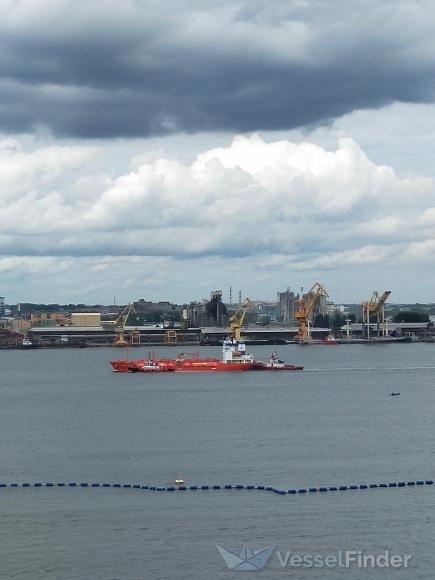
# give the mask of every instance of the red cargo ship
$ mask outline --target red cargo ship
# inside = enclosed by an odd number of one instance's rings
[[[255,361],[252,355],[248,353],[244,342],[229,338],[223,342],[222,359],[211,357],[201,359],[197,353],[181,353],[176,359],[160,358],[151,358],[147,360],[122,360],[110,361],[114,372],[128,372],[132,373],[145,372],[166,372],[170,371],[183,372],[241,372],[251,370],[303,370],[302,366],[288,364],[278,358],[277,353],[272,353],[268,362]]]
[[[254,369],[254,360],[252,355],[246,352],[246,348],[244,342],[228,338],[223,342],[223,357],[220,359],[214,357],[200,358],[198,354],[181,353],[176,359],[156,358],[145,360],[137,360],[133,361],[125,360],[110,361],[114,372],[149,372],[172,371],[184,372],[211,371],[245,371]]]

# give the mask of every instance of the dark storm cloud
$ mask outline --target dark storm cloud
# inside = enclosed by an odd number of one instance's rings
[[[29,0],[25,2],[0,2],[0,132],[27,132],[45,126],[58,135],[86,137],[145,136],[184,131],[188,132],[221,130],[242,131],[290,128],[323,123],[356,109],[382,106],[395,101],[430,102],[434,96],[435,50],[432,43],[435,8],[431,1],[333,1],[276,0],[271,7],[257,0],[212,2],[202,1],[112,1],[100,2]]]

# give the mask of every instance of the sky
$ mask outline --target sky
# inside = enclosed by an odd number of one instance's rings
[[[271,3],[255,0],[0,0],[0,291],[7,303],[34,302],[123,304],[140,298],[181,303],[204,299],[219,288],[228,302],[229,288],[253,299],[274,300],[278,290],[309,288],[318,280],[326,285],[334,302],[360,302],[376,291],[392,290],[391,302],[435,302],[435,4],[430,0],[275,0]]]

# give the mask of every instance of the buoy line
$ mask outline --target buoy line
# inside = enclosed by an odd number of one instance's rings
[[[221,491],[238,490],[261,491],[273,493],[280,495],[291,495],[343,491],[410,487],[415,486],[424,486],[433,485],[435,481],[428,479],[380,483],[366,483],[342,485],[284,489],[271,486],[246,484],[248,485],[238,484],[190,485],[155,486],[151,485],[123,483],[75,482],[46,482],[0,483],[0,488],[112,488],[133,489],[147,491],[169,492],[184,491]]]

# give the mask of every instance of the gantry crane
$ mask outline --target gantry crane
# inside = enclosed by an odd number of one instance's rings
[[[252,302],[249,298],[246,298],[243,303],[241,307],[231,316],[229,320],[230,328],[229,336],[234,340],[239,341],[241,340],[241,329],[246,313],[246,311],[250,309],[254,306]]]
[[[298,332],[295,338],[301,342],[306,342],[310,340],[309,321],[312,315],[317,299],[321,296],[330,297],[324,285],[318,282],[316,282],[305,296],[301,288],[301,294],[297,302],[297,309],[294,316],[296,321],[298,322]]]
[[[385,318],[385,303],[392,291],[384,291],[380,297],[377,291],[374,291],[370,300],[362,302],[362,313],[363,333],[366,326],[366,335],[368,340],[370,337],[370,324],[372,316],[376,316],[377,334],[378,337],[387,336],[388,333]]]

